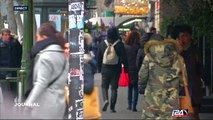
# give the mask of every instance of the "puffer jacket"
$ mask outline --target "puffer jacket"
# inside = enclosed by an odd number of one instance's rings
[[[159,41],[155,40],[151,40],[145,44],[144,50],[146,54],[142,65],[139,72],[139,84],[147,84],[146,87],[144,96],[144,100],[142,102],[142,119],[146,119],[150,118],[155,119],[172,119],[171,112],[172,111],[176,109],[179,109],[178,101],[179,99],[179,86],[182,85],[181,73],[181,69],[180,64],[178,60],[178,49],[177,42],[173,40],[163,40]],[[186,76],[186,70],[184,70],[185,74]],[[183,60],[182,56],[180,58]]]

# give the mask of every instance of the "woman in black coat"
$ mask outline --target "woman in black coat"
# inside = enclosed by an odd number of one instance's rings
[[[136,106],[137,106],[138,96],[138,70],[136,65],[136,61],[137,53],[140,47],[139,42],[141,34],[137,31],[132,31],[125,42],[125,47],[127,55],[129,68],[129,78],[128,95],[128,107],[127,109],[131,110],[131,109],[135,112],[137,111]],[[133,106],[133,110],[132,108]]]

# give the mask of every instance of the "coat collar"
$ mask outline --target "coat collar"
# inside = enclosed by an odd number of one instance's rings
[[[55,51],[60,52],[64,52],[60,45],[55,44],[51,44],[53,45],[50,45],[43,50],[39,52],[42,53],[48,51]]]
[[[147,53],[149,48],[152,46],[158,45],[171,44],[175,46],[178,52],[178,42],[172,39],[165,39],[163,40],[151,40],[146,43],[144,47],[144,49],[145,55]]]

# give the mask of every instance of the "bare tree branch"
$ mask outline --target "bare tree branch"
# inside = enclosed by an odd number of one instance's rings
[[[2,13],[0,13],[0,30],[4,28],[4,20],[3,19]],[[2,8],[2,0],[0,0],[0,8]],[[2,12],[2,11],[1,12]]]
[[[14,14],[13,7],[13,0],[4,0],[2,1],[6,3],[6,8],[8,12],[7,18],[9,25],[8,23],[8,27],[11,31],[13,33],[17,35],[17,26]]]

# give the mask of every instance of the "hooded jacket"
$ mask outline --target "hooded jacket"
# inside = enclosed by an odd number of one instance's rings
[[[163,119],[172,118],[171,113],[171,111],[179,108],[178,102],[179,98],[179,86],[182,85],[181,73],[181,69],[180,64],[178,60],[178,46],[176,41],[172,40],[161,40],[159,41],[155,40],[151,40],[145,44],[144,50],[146,54],[142,65],[139,72],[139,84],[147,84],[145,90],[144,99],[142,103],[142,119],[151,118],[155,118]],[[186,76],[186,70],[184,70],[185,74]],[[181,60],[184,60],[181,58],[180,56]]]
[[[94,75],[96,71],[96,63],[97,63],[95,59],[91,56],[90,52],[90,48],[92,44],[92,36],[90,34],[86,33],[84,33],[84,47],[85,51],[84,56],[84,93],[86,94],[90,94],[92,91],[94,87]]]

